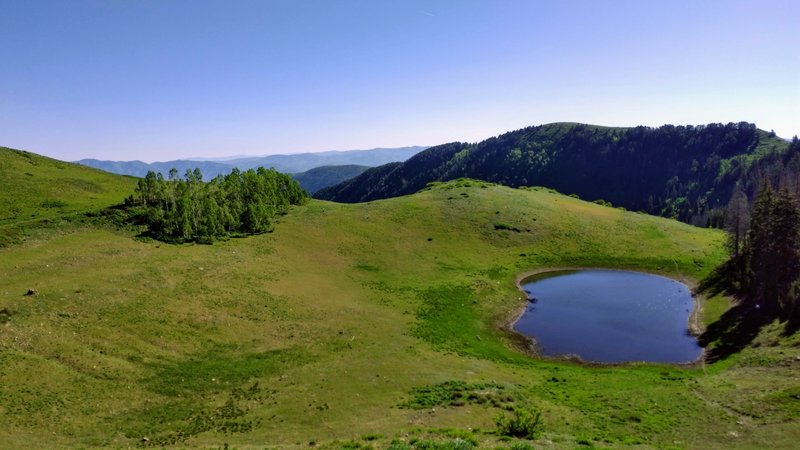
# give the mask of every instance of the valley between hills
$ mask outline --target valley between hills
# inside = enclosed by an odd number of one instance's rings
[[[603,267],[663,274],[699,289],[697,319],[701,331],[718,324],[735,301],[716,289],[701,289],[727,258],[724,232],[568,196],[544,187],[510,187],[464,177],[427,184],[412,194],[348,205],[313,198],[277,217],[271,232],[216,240],[210,245],[164,243],[142,235],[142,229],[125,221],[118,207],[136,188],[138,180],[10,149],[0,149],[0,446],[8,448],[390,448],[395,449],[540,448],[794,448],[800,436],[799,403],[800,334],[787,334],[782,322],[763,325],[745,346],[716,359],[691,365],[643,364],[600,365],[531,356],[528,341],[507,327],[527,301],[515,284],[520,273],[555,267]],[[525,411],[541,414],[535,432],[527,436],[501,432],[508,419]],[[727,344],[720,340],[706,342],[709,350]]]

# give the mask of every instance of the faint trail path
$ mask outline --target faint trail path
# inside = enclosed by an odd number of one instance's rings
[[[709,399],[705,396],[696,388],[690,386],[689,388],[693,395],[710,407],[714,409],[720,410],[732,417],[736,418],[737,424],[744,426],[750,427],[753,425],[751,416],[747,415],[713,400]]]

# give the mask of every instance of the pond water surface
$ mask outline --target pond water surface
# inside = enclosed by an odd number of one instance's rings
[[[688,363],[698,359],[703,351],[694,338],[688,334],[688,322],[693,306],[693,298],[687,286],[669,278],[637,272],[592,269],[586,270],[554,272],[522,284],[530,303],[514,326],[515,330],[534,339],[541,355],[546,356],[578,355],[584,361],[611,363],[638,361],[674,363]]]

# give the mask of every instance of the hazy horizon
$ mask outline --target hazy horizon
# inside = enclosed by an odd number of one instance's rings
[[[116,161],[125,162],[140,161],[148,164],[178,160],[197,161],[204,161],[224,163],[237,159],[270,157],[273,156],[286,156],[319,153],[366,151],[382,149],[392,150],[415,147],[424,148],[425,149],[439,145],[449,143],[449,142],[442,142],[432,145],[404,145],[395,147],[379,146],[368,148],[340,149],[332,149],[312,150],[308,151],[300,150],[292,152],[279,152],[263,154],[259,153],[226,155],[222,154],[218,155],[200,156],[186,156],[179,154],[176,157],[167,159],[143,159],[139,158],[129,159],[109,159],[90,157],[83,157],[69,161],[77,161],[91,159],[106,161]],[[708,122],[710,123],[684,124],[671,124],[649,125],[644,124],[630,125],[616,125],[616,127],[625,128],[640,126],[645,126],[656,127],[664,125],[686,126],[687,125],[706,125],[719,122]],[[475,143],[494,137],[507,132],[516,131],[509,129],[475,141],[455,140],[451,142],[457,141]],[[777,136],[791,141],[791,137],[781,136],[776,132]],[[609,126],[615,125],[597,124],[588,124],[586,125]],[[767,131],[771,130],[757,125],[758,128]],[[530,126],[545,125],[547,124],[534,124]],[[734,121],[735,124],[742,121]],[[29,151],[29,149],[19,149]]]
[[[203,157],[199,156],[179,156],[175,158],[165,159],[160,159],[144,160],[140,159],[126,160],[105,160],[108,161],[123,161],[127,162],[136,161],[141,161],[147,163],[166,162],[176,160],[184,160],[191,161],[193,160],[226,163],[232,160],[250,158],[260,158],[274,156],[286,156],[319,153],[352,152],[378,150],[396,150],[415,147],[418,148],[429,148],[432,146],[418,145],[406,145],[408,146],[390,147],[377,147],[365,149],[339,149],[312,151],[299,151],[291,153],[249,154],[224,155]],[[73,161],[77,161],[89,159],[100,159],[98,158],[81,158]]]
[[[578,122],[609,126],[693,125],[747,121],[787,139],[800,133],[800,61],[795,57],[800,41],[794,25],[800,14],[800,3],[786,0],[757,1],[548,1],[334,2],[222,1],[114,2],[36,0],[5,3],[0,18],[0,58],[7,63],[0,75],[0,144],[66,160],[164,161],[177,159],[307,153],[344,149],[389,148],[460,141],[475,142],[518,128],[554,122]]]

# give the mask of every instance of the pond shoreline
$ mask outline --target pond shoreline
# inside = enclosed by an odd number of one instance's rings
[[[688,368],[704,366],[706,351],[704,347],[696,360],[685,363],[659,363],[640,361],[631,361],[619,363],[606,363],[590,361],[585,361],[576,355],[566,355],[554,357],[545,357],[539,352],[536,340],[515,330],[515,326],[525,312],[529,303],[528,294],[523,287],[524,282],[535,276],[554,272],[571,272],[585,270],[604,270],[626,272],[636,272],[664,277],[681,283],[687,286],[691,294],[693,306],[688,319],[687,328],[690,335],[697,337],[703,332],[699,317],[702,310],[701,298],[695,291],[698,285],[696,281],[683,275],[674,277],[666,272],[658,272],[639,269],[626,269],[602,267],[568,266],[565,267],[552,267],[533,269],[519,273],[515,279],[515,286],[523,295],[524,303],[510,312],[503,324],[503,328],[517,338],[525,341],[529,344],[525,349],[530,356],[543,360],[552,361],[568,361],[588,366],[620,366],[638,364],[663,364]]]

